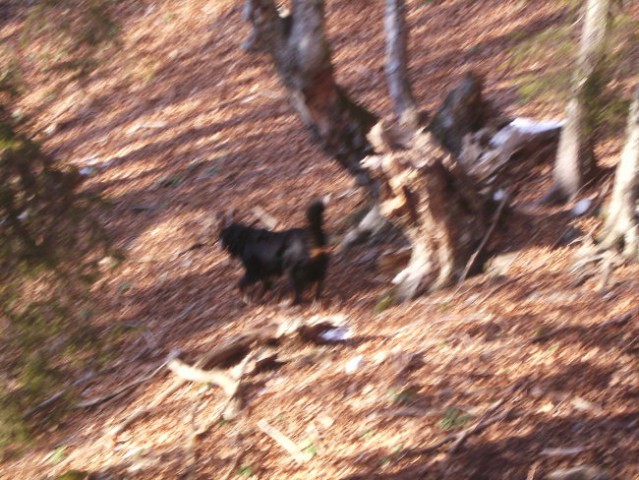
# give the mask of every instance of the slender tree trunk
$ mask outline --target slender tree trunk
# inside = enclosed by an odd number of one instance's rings
[[[418,112],[408,77],[408,63],[407,59],[408,33],[405,18],[405,0],[386,0],[386,6],[384,22],[386,37],[386,58],[385,69],[389,93],[395,104],[396,114],[400,124],[412,127],[416,127],[419,121]]]
[[[586,178],[593,173],[596,166],[593,148],[594,146],[592,113],[593,103],[602,85],[601,66],[604,52],[610,0],[587,0],[584,25],[581,40],[577,68],[573,77],[569,101],[565,112],[566,122],[561,135],[553,173],[553,185],[544,200],[548,202],[563,202],[575,196]]]
[[[636,215],[637,199],[639,184],[639,83],[635,90],[629,113],[626,140],[616,172],[612,196],[606,215],[601,243],[602,248],[611,248],[622,245],[624,257],[639,257],[639,226]]]

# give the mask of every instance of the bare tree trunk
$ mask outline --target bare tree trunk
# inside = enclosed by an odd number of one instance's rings
[[[416,127],[419,120],[419,115],[408,78],[408,65],[407,56],[408,34],[405,18],[405,0],[386,0],[386,7],[384,23],[386,35],[386,60],[385,69],[389,93],[395,104],[397,118],[402,125]]]
[[[440,147],[439,142],[458,155],[465,135],[474,132],[484,125],[486,107],[481,94],[481,80],[475,75],[467,75],[462,82],[447,98],[431,126],[432,132],[417,132],[417,111],[407,77],[407,34],[405,26],[403,0],[387,0],[385,22],[387,37],[387,81],[400,121],[398,125],[389,125],[351,100],[335,82],[330,49],[325,35],[323,2],[319,0],[293,0],[291,18],[280,17],[271,0],[251,0],[250,17],[255,30],[255,36],[272,56],[281,80],[288,91],[293,107],[324,149],[354,175],[365,173],[374,193],[375,204],[360,226],[362,230],[375,230],[385,217],[399,224],[411,243],[413,250],[408,266],[395,278],[396,300],[407,300],[426,292],[447,286],[458,279],[487,229],[487,204],[460,166]]]
[[[291,16],[280,17],[272,0],[250,0],[250,6],[247,10],[254,29],[254,36],[261,42],[260,46],[271,54],[281,81],[287,89],[291,103],[304,123],[325,151],[334,158],[361,183],[369,183],[370,179],[360,164],[361,159],[373,152],[366,135],[377,121],[376,116],[350,99],[340,86],[335,82],[330,47],[325,35],[324,16],[324,4],[322,0],[293,0]]]
[[[635,88],[634,96],[629,112],[626,142],[622,152],[620,162],[616,171],[611,201],[606,214],[601,244],[602,248],[611,248],[622,245],[624,257],[639,257],[639,226],[636,215],[637,199],[639,184],[639,84]]]
[[[562,131],[553,173],[553,185],[543,200],[549,202],[564,202],[577,194],[585,179],[594,172],[596,166],[593,148],[594,147],[592,111],[592,103],[598,94],[601,87],[601,65],[604,53],[610,0],[587,0],[584,26],[581,39],[577,68],[573,77],[569,103],[566,108],[566,123]]]

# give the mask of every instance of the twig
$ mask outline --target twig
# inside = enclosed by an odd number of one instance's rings
[[[462,284],[465,280],[470,270],[474,264],[477,258],[483,250],[485,246],[492,234],[497,224],[506,203],[508,199],[508,195],[504,195],[493,217],[493,219],[480,244],[468,261],[464,270],[458,281],[458,286],[452,296],[456,295],[460,289]]]
[[[270,437],[291,455],[297,463],[302,464],[308,460],[308,456],[302,451],[296,443],[277,429],[269,424],[266,420],[262,419],[257,422],[257,427]]]
[[[196,402],[194,402],[192,410],[188,416],[187,421],[190,427],[190,433],[187,438],[184,450],[187,456],[185,471],[180,478],[187,479],[192,478],[197,464],[197,453],[196,449],[197,437],[196,419],[198,410],[201,406]]]
[[[449,449],[449,453],[452,454],[459,450],[464,444],[470,436],[480,433],[490,426],[498,422],[507,419],[512,414],[513,408],[510,408],[504,412],[484,420],[478,423],[474,426],[461,432],[454,441],[452,446]]]
[[[160,372],[166,365],[172,361],[173,357],[178,354],[175,352],[171,352],[166,360],[159,366],[149,374],[128,383],[118,389],[103,396],[83,401],[76,404],[74,408],[86,408],[98,405],[112,399],[139,385],[147,382]]]
[[[534,480],[536,472],[539,466],[542,462],[538,460],[539,461],[534,462],[529,471],[527,475],[526,480]]]
[[[184,250],[180,251],[177,255],[177,257],[179,257],[185,254],[194,250],[202,248],[206,246],[210,246],[211,244],[205,242],[201,242],[199,241],[194,243]]]
[[[110,432],[111,435],[117,435],[127,429],[131,424],[147,415],[156,407],[181,387],[186,381],[180,378],[177,378],[171,387],[163,391],[155,397],[153,401],[147,406],[138,408],[119,425],[113,428]]]
[[[211,383],[222,388],[229,397],[234,394],[237,388],[237,381],[230,377],[226,372],[217,369],[211,370],[203,370],[199,368],[191,366],[178,359],[173,359],[166,365],[172,372],[183,380],[204,383]]]
[[[42,402],[28,410],[24,415],[24,419],[27,419],[39,411],[45,408],[54,403],[68,392],[68,388],[64,388],[66,389],[61,390]]]
[[[220,480],[228,480],[233,473],[236,469],[239,464],[243,452],[240,443],[241,436],[239,430],[237,431],[235,442],[237,446],[237,452],[231,464],[230,468],[227,472]]]
[[[576,447],[554,448],[549,448],[542,450],[540,454],[543,456],[553,457],[564,456],[573,456],[578,455],[582,453],[588,449],[584,446],[578,446]]]
[[[454,442],[449,449],[449,454],[453,454],[462,447],[469,437],[480,433],[490,426],[498,422],[519,415],[513,413],[514,406],[505,411],[496,415],[493,415],[501,406],[509,400],[512,393],[523,386],[523,382],[519,381],[514,384],[502,393],[502,398],[493,404],[486,412],[483,416],[484,418],[474,425],[462,431],[447,435],[445,438],[428,447],[407,452],[410,456],[420,456],[429,454],[435,451],[447,443]]]

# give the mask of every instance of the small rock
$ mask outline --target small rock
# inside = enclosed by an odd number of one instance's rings
[[[505,197],[506,195],[506,191],[503,189],[499,189],[493,193],[493,200],[497,202],[498,202],[502,201]]]
[[[590,199],[582,199],[576,203],[571,212],[573,216],[581,216],[586,214],[589,210],[592,204],[592,200]]]
[[[356,371],[360,369],[363,363],[364,359],[363,355],[359,355],[352,358],[352,359],[347,362],[344,369],[346,374],[352,374],[356,372]]]
[[[342,326],[330,329],[325,331],[320,334],[321,339],[327,342],[342,342],[352,337],[352,333],[350,329]]]
[[[44,133],[48,136],[49,136],[53,135],[56,131],[58,127],[59,126],[55,123],[54,123],[52,124],[51,124],[45,128]]]
[[[316,418],[317,423],[325,430],[329,429],[335,422],[335,420],[326,414],[322,413],[323,414],[319,414]]]

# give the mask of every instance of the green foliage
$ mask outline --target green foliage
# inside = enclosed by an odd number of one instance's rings
[[[31,6],[22,33],[22,42],[24,46],[37,40],[44,40],[48,48],[41,53],[40,60],[48,68],[72,70],[78,72],[78,76],[84,76],[91,72],[105,56],[108,46],[119,46],[120,25],[114,20],[114,10],[118,3],[114,0],[36,0]]]
[[[393,402],[400,404],[408,404],[412,402],[415,398],[418,390],[414,387],[407,387],[400,389],[391,389],[390,394]]]
[[[442,420],[438,423],[439,427],[445,430],[458,429],[464,427],[468,422],[474,418],[472,414],[466,414],[455,408],[448,408]]]
[[[43,152],[38,144],[19,131],[5,111],[0,109],[0,320],[0,368],[7,380],[0,383],[0,449],[25,441],[30,430],[57,421],[64,412],[63,402],[70,399],[72,391],[65,383],[71,369],[81,366],[83,362],[100,358],[103,346],[97,331],[86,323],[90,314],[88,288],[97,277],[98,265],[94,259],[98,252],[109,248],[105,233],[89,211],[97,205],[94,199],[77,191],[82,178],[74,169],[62,169],[57,162]],[[25,413],[66,387],[69,392],[60,397],[54,408],[43,410],[35,420]]]
[[[76,470],[70,470],[62,474],[53,478],[52,480],[88,480],[90,477],[90,473],[82,471]]]
[[[121,332],[112,329],[106,336],[88,323],[93,311],[88,289],[99,275],[98,260],[107,254],[116,259],[114,267],[123,259],[112,252],[103,229],[94,216],[100,200],[80,191],[82,176],[73,168],[67,168],[42,150],[39,144],[18,123],[24,115],[10,115],[10,106],[27,88],[21,74],[25,66],[48,69],[72,69],[78,77],[89,74],[109,52],[108,47],[118,44],[119,29],[114,13],[121,3],[114,0],[35,0],[21,5],[18,21],[22,20],[20,35],[22,44],[0,46],[0,373],[0,458],[17,451],[33,430],[46,428],[61,417],[73,396],[73,389],[68,383],[75,370],[91,361],[97,368],[110,355],[104,346]],[[52,398],[57,401],[50,405],[45,402]]]
[[[26,424],[23,420],[21,407],[12,397],[11,390],[8,384],[4,381],[0,381],[0,452],[10,445],[18,445],[24,443],[29,437],[29,433]],[[0,459],[8,454],[6,451],[4,455],[0,455]]]
[[[237,474],[245,478],[249,478],[249,477],[253,476],[254,472],[252,466],[249,464],[244,464],[237,469]]]
[[[309,438],[305,440],[301,446],[302,451],[306,454],[307,458],[310,459],[314,458],[318,453],[318,448],[316,444],[312,441],[313,440]]]
[[[394,291],[383,296],[375,305],[373,310],[376,315],[383,312],[393,305],[394,301]]]
[[[0,47],[0,95],[4,94],[10,97],[15,97],[22,93],[24,89],[24,84],[19,63],[16,57],[5,47]]]

